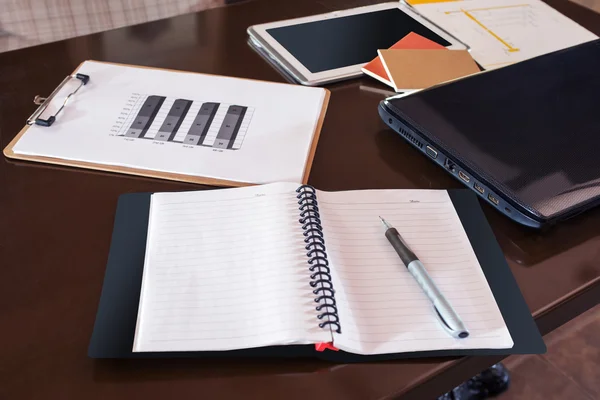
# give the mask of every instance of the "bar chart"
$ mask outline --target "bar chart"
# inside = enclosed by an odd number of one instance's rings
[[[218,149],[239,150],[242,146],[254,111],[253,107],[192,99],[174,98],[157,95],[146,95],[133,93],[127,102],[116,122],[114,131],[119,136],[165,142],[177,143],[190,146],[203,146]]]

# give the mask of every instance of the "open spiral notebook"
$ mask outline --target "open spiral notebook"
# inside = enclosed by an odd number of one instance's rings
[[[139,295],[128,316],[135,322],[127,345],[131,354],[198,352],[222,352],[250,349],[331,344],[342,353],[366,356],[438,351],[456,351],[494,349],[510,353],[515,342],[488,282],[449,194],[442,190],[370,190],[339,192],[324,192],[305,185],[278,183],[266,185],[222,190],[151,194],[147,210],[148,218]],[[382,215],[399,230],[463,320],[472,334],[466,339],[454,339],[445,332],[435,316],[432,306],[385,238],[378,216]],[[102,325],[103,294],[95,331]],[[89,353],[97,353],[98,342],[101,338],[93,338]],[[524,310],[529,322],[520,328],[531,329],[531,316]],[[105,290],[111,279],[107,270]],[[518,315],[522,310],[510,310]]]

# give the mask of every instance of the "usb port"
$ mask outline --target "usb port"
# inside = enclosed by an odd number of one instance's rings
[[[429,146],[426,146],[426,152],[431,158],[436,159],[438,154],[436,150],[435,150]]]
[[[463,172],[461,171],[459,171],[458,174],[461,179],[467,183],[469,183],[470,179],[470,177]]]
[[[493,204],[497,205],[499,204],[499,200],[491,194],[488,194],[488,198]]]
[[[482,194],[485,192],[485,189],[477,183],[475,181],[474,186],[475,190],[476,190]]]

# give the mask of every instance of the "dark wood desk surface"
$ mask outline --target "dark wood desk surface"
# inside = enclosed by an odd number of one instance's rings
[[[499,358],[426,359],[376,364],[334,365],[316,361],[230,360],[225,361],[181,360],[93,361],[86,355],[102,284],[117,197],[124,192],[198,189],[202,187],[164,181],[14,162],[1,158],[0,167],[0,398],[79,398],[83,399],[106,398],[326,398],[369,399],[397,397],[431,399],[495,362]],[[35,94],[47,94],[83,60],[93,59],[277,81],[284,79],[247,46],[245,29],[252,24],[313,14],[369,3],[355,0],[305,1],[258,0],[233,6],[59,42],[0,55],[0,143],[3,149],[24,124],[34,107],[32,100]],[[358,79],[330,86],[332,96],[309,182],[323,190],[378,188],[444,188],[459,187],[449,176],[410,147],[379,120],[376,107],[383,96],[367,89],[383,88],[370,79]],[[519,227],[483,205],[528,304],[544,335],[598,302],[600,295],[600,209],[591,211],[542,234]],[[600,35],[600,16],[570,2],[557,0],[549,2],[565,14]]]

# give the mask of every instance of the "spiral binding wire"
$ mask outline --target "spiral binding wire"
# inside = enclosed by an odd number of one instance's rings
[[[311,281],[310,285],[314,290],[316,306],[316,311],[319,312],[318,319],[324,321],[319,324],[319,327],[324,328],[328,327],[338,333],[342,333],[335,299],[334,292],[326,250],[325,242],[323,236],[323,232],[315,189],[309,185],[302,185],[296,190],[300,214],[299,222],[301,225],[305,239],[309,268]]]

